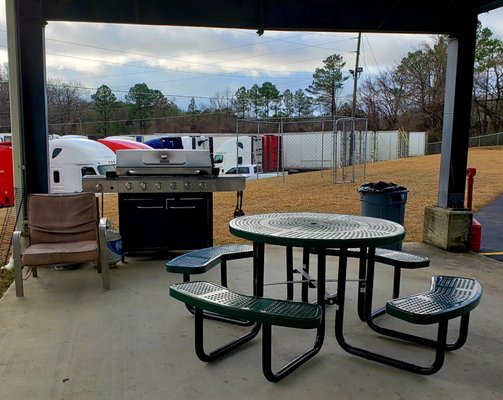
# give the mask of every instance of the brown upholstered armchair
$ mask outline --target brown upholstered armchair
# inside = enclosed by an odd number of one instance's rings
[[[44,267],[50,267],[58,264],[96,262],[98,272],[102,274],[103,289],[110,289],[109,267],[107,258],[106,227],[106,218],[99,219],[98,201],[94,193],[84,192],[82,193],[47,194],[33,194],[28,197],[28,242],[23,251],[21,247],[21,231],[16,231],[13,235],[13,251],[15,278],[16,296],[24,296],[22,270],[23,266],[31,267],[33,276],[37,278],[37,268]]]

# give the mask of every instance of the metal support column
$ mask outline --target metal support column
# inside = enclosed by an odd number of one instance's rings
[[[459,209],[464,207],[465,177],[467,164],[473,79],[473,67],[474,63],[477,19],[475,15],[468,16],[463,30],[450,40],[448,51],[443,129],[442,130],[442,143],[438,203],[438,207]]]
[[[48,143],[47,105],[45,66],[45,46],[44,29],[46,23],[42,16],[42,5],[40,0],[29,0],[21,1],[7,0],[6,4],[7,16],[7,26],[9,41],[9,64],[11,99],[11,115],[13,140],[15,148],[14,155],[16,178],[24,174],[24,182],[17,179],[15,185],[17,189],[21,183],[24,196],[31,193],[48,193],[48,156],[47,151]]]

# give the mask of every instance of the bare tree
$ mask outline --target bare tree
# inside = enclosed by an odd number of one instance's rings
[[[409,52],[407,56],[402,60],[396,71],[403,83],[404,95],[406,97],[409,110],[414,110],[422,120],[418,120],[419,125],[431,128],[437,130],[441,129],[443,117],[447,56],[448,38],[445,36],[435,36],[433,44],[423,43],[420,49],[414,52]]]
[[[387,70],[374,77],[370,77],[363,83],[359,92],[360,97],[360,101],[368,118],[372,129],[395,129],[399,123],[400,116],[406,111],[406,101],[404,97],[404,83],[400,75],[391,70]]]
[[[11,129],[10,124],[10,111],[9,88],[9,84],[8,69],[7,64],[2,64],[4,65],[0,65],[0,132],[8,133]]]
[[[49,79],[47,86],[48,114],[49,126],[49,133],[66,134],[85,134],[83,124],[82,115],[90,103],[86,99],[87,93],[78,82],[65,82],[59,79]]]

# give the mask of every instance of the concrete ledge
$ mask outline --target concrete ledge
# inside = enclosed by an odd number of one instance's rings
[[[455,252],[464,252],[469,250],[471,223],[473,215],[471,211],[465,210],[455,210],[448,208],[443,208],[436,206],[431,206],[425,208],[423,238],[424,242],[445,250]]]

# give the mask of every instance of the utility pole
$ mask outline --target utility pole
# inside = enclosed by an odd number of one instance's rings
[[[352,114],[351,112],[352,122],[352,126],[350,139],[349,158],[349,165],[353,165],[354,161],[353,157],[355,144],[354,145],[355,133],[355,121],[354,119],[356,115],[356,109],[357,87],[357,82],[359,75],[363,70],[363,68],[359,66],[359,62],[361,39],[361,32],[359,32],[358,35],[357,49],[356,53],[355,70],[349,70],[350,74],[353,75],[354,82],[353,89]]]
[[[349,70],[349,72],[353,75],[354,83],[353,89],[352,116],[354,118],[356,114],[356,108],[357,86],[357,82],[359,75],[363,70],[363,68],[359,67],[360,46],[361,44],[361,32],[359,32],[358,35],[357,49],[356,53],[355,70]]]

